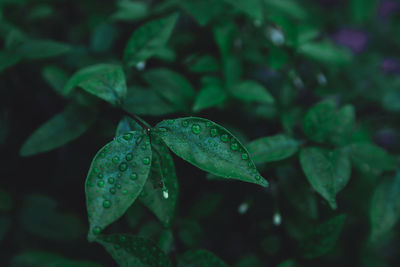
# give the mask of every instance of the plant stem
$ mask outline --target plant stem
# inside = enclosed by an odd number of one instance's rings
[[[130,113],[124,110],[122,110],[124,114],[128,116],[134,120],[141,126],[145,129],[147,130],[152,128],[153,127],[141,118],[138,116]]]

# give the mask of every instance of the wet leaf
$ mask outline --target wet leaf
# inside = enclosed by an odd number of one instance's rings
[[[170,16],[158,19],[148,22],[137,29],[135,31],[130,38],[128,42],[124,51],[124,60],[128,66],[136,66],[140,62],[146,61],[157,53],[161,48],[165,46],[175,26],[178,16],[179,15],[175,14]]]
[[[119,136],[99,150],[94,158],[90,167],[85,186],[86,190],[87,208],[90,225],[89,236],[89,240],[93,241],[96,235],[100,233],[104,228],[121,217],[132,204],[139,195],[149,175],[152,155],[149,137],[145,133],[132,131]]]
[[[330,205],[332,209],[337,209],[336,196],[347,184],[351,175],[351,164],[346,152],[342,150],[338,149],[332,151],[316,147],[301,149],[299,157],[302,169],[311,185]]]
[[[148,240],[133,235],[123,234],[114,234],[105,236],[102,235],[95,241],[101,244],[114,259],[120,267],[159,267],[167,267],[172,265],[169,259],[161,249]]]
[[[206,250],[198,249],[200,250],[192,250],[185,252],[182,256],[178,258],[178,267],[211,267],[209,266],[218,267],[228,267],[228,265],[222,260],[217,256],[211,252]]]
[[[24,143],[20,150],[20,155],[25,157],[49,151],[62,146],[82,135],[91,126],[95,119],[96,115],[93,109],[91,109],[73,104],[67,106],[65,110],[53,117],[38,128]]]
[[[78,71],[70,78],[63,90],[68,93],[75,87],[80,87],[92,94],[114,105],[120,105],[127,95],[127,89],[124,71],[121,66],[110,64],[99,64],[95,65],[89,66]]]
[[[263,186],[268,186],[268,182],[259,174],[246,149],[239,141],[239,140],[224,128],[217,124],[206,119],[191,117],[186,117],[173,120],[167,120],[159,123],[154,130],[171,150],[180,157],[197,167],[203,170],[222,177],[234,179],[257,184]]]

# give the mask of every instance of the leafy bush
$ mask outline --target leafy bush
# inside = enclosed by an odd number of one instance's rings
[[[399,161],[400,61],[396,56],[399,51],[400,3],[393,0],[303,0],[187,0],[52,1],[46,0],[0,0],[0,32],[3,47],[0,53],[1,88],[0,141],[4,158],[1,170],[0,197],[0,241],[3,247],[1,260],[4,266],[234,266],[399,266],[399,255],[400,177]]]

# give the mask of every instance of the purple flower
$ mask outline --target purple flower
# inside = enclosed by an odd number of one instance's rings
[[[400,62],[392,58],[385,58],[387,59],[383,59],[381,63],[381,68],[384,72],[391,73],[400,73]]]
[[[359,53],[363,51],[367,43],[368,39],[365,33],[361,31],[354,30],[348,29],[341,29],[333,35],[333,38],[338,44],[343,45],[349,48],[355,53]]]
[[[398,1],[390,0],[382,0],[379,9],[379,16],[384,18],[390,15],[395,12],[400,10],[400,4]]]

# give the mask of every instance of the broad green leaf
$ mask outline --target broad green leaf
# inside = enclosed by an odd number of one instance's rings
[[[90,226],[89,235],[89,240],[94,241],[95,235],[100,233],[104,228],[121,217],[132,204],[139,195],[149,175],[152,155],[149,137],[145,133],[132,131],[119,136],[99,150],[94,158],[90,167],[85,186],[86,190],[86,201]]]
[[[223,70],[225,85],[226,88],[231,91],[236,90],[234,87],[235,87],[240,83],[241,77],[243,73],[242,63],[241,62],[238,58],[232,56],[230,57],[229,57],[224,61]]]
[[[98,64],[96,65],[88,66],[76,72],[68,81],[64,89],[66,93],[70,92],[75,87],[80,87],[92,94],[114,105],[121,105],[127,94],[127,89],[124,71],[121,66],[110,64]]]
[[[16,64],[22,59],[21,55],[18,54],[14,52],[5,50],[6,51],[0,51],[0,72]]]
[[[372,18],[375,14],[376,11],[379,4],[379,0],[350,0],[349,3],[349,9],[350,15],[353,21],[357,23],[363,23],[367,21]]]
[[[345,65],[350,63],[352,58],[351,52],[344,48],[336,46],[329,41],[325,40],[320,42],[311,42],[303,44],[298,48],[298,52],[308,58],[314,60],[323,64],[332,65]]]
[[[328,201],[332,209],[337,209],[336,196],[347,184],[351,175],[351,164],[346,152],[338,149],[331,151],[316,147],[301,149],[299,157],[302,169],[311,185],[322,197]]]
[[[326,221],[317,226],[303,238],[299,245],[299,249],[304,258],[310,259],[319,257],[333,249],[336,244],[341,232],[344,225],[346,219],[345,215],[341,214]]]
[[[194,97],[195,93],[194,89],[188,80],[180,74],[165,68],[160,68],[148,71],[144,74],[144,78],[151,88],[157,91],[159,95],[160,95],[175,107],[181,110],[188,110],[191,103]]]
[[[189,1],[180,1],[180,3],[183,7],[196,21],[199,25],[203,27],[206,25],[220,14],[224,12],[226,7],[223,3],[223,1],[205,0],[193,0]],[[212,6],[212,8],[209,7]]]
[[[175,26],[178,16],[179,15],[175,14],[174,15],[151,21],[138,28],[132,35],[129,40],[124,51],[124,60],[128,66],[134,66],[140,62],[145,61],[153,56],[160,49],[165,46]]]
[[[91,109],[73,104],[67,106],[64,111],[56,115],[38,128],[25,142],[20,150],[20,155],[25,157],[49,151],[62,146],[82,135],[91,126],[95,119],[96,113]]]
[[[44,67],[42,70],[42,75],[48,84],[58,93],[63,96],[67,95],[65,94],[67,93],[63,90],[68,80],[68,74],[62,69],[58,67],[49,65],[49,66]]]
[[[264,2],[266,6],[266,10],[273,15],[277,12],[289,15],[290,16],[297,19],[304,19],[307,15],[307,10],[298,3],[298,1],[292,0],[264,0]]]
[[[217,106],[222,103],[227,99],[227,94],[223,88],[222,83],[219,79],[212,77],[206,77],[202,79],[202,87],[198,93],[195,100],[192,110],[196,112],[208,108]]]
[[[351,137],[351,133],[354,126],[355,116],[354,108],[350,105],[345,106],[338,110],[336,103],[332,100],[327,100],[318,103],[309,109],[304,117],[303,125],[304,131],[308,138],[316,142],[325,142],[329,141],[334,144],[344,144],[350,141]]]
[[[389,234],[393,228],[399,220],[400,216],[400,172],[398,172],[394,177],[390,179],[386,179],[376,188],[374,193],[372,197],[370,209],[369,213],[371,228],[371,240],[375,242],[387,234]]]
[[[165,253],[150,241],[133,235],[123,234],[113,234],[105,236],[102,235],[95,241],[101,244],[114,259],[120,267],[167,267],[172,265],[169,259]]]
[[[78,217],[73,214],[57,212],[57,202],[51,198],[43,195],[38,195],[28,195],[25,199],[19,217],[19,222],[23,229],[31,234],[46,240],[69,242],[76,240],[82,237],[85,231],[83,223],[79,219]]]
[[[9,266],[12,267],[101,267],[102,265],[93,262],[87,261],[70,260],[58,254],[42,251],[34,250],[36,251],[28,251],[19,253],[12,258]]]
[[[128,88],[128,94],[126,99],[123,105],[123,109],[133,114],[140,115],[146,115],[157,116],[169,114],[174,113],[178,111],[177,107],[175,107],[167,101],[160,96],[155,90],[138,87],[137,86]]]
[[[263,19],[263,7],[262,0],[224,0],[227,2],[231,4],[239,10],[241,11],[252,19],[257,20],[261,22]]]
[[[50,40],[28,40],[23,42],[20,46],[16,47],[16,51],[24,58],[29,59],[39,59],[58,56],[66,53],[70,51],[71,49],[69,45],[63,43],[57,42]]]
[[[173,120],[169,120],[163,121],[156,125],[155,132],[175,154],[197,167],[203,170],[222,177],[234,179],[257,184],[266,187],[268,186],[268,182],[259,174],[246,149],[239,141],[239,140],[224,128],[217,124],[206,119],[193,117],[186,117]]]
[[[119,123],[117,127],[116,134],[116,136],[119,136],[128,132],[133,131],[139,131],[137,132],[143,131],[143,129],[141,125],[139,124],[134,120],[129,117],[125,116]]]
[[[266,88],[260,84],[254,81],[248,80],[249,81],[244,81],[236,85],[237,86],[230,87],[230,91],[235,98],[244,102],[256,102],[266,104],[270,104],[274,103],[274,99],[272,95],[268,92]]]
[[[351,158],[356,167],[360,169],[375,169],[385,171],[396,170],[396,163],[395,159],[382,148],[373,144],[369,143],[356,143],[349,146],[348,147],[351,157]]]
[[[289,157],[293,155],[298,151],[299,143],[295,140],[287,136],[280,134],[275,136],[263,137],[255,140],[248,144],[248,149],[253,160],[257,164],[282,160]]]
[[[111,19],[113,20],[128,21],[133,21],[141,19],[147,16],[148,14],[148,7],[146,3],[139,1],[118,1],[117,4],[117,11],[111,15]]]
[[[143,189],[139,199],[143,204],[151,210],[164,225],[168,226],[173,218],[178,196],[178,185],[174,163],[168,148],[158,136],[151,134],[153,153],[152,165],[148,179]]]
[[[188,63],[190,71],[195,72],[215,72],[219,70],[219,65],[216,59],[213,57],[209,55],[204,55],[204,56],[193,58],[195,59],[189,58]]]
[[[181,256],[178,258],[178,262],[177,266],[180,267],[229,267],[226,263],[213,253],[209,251],[201,249],[197,250],[190,250],[186,252]]]

